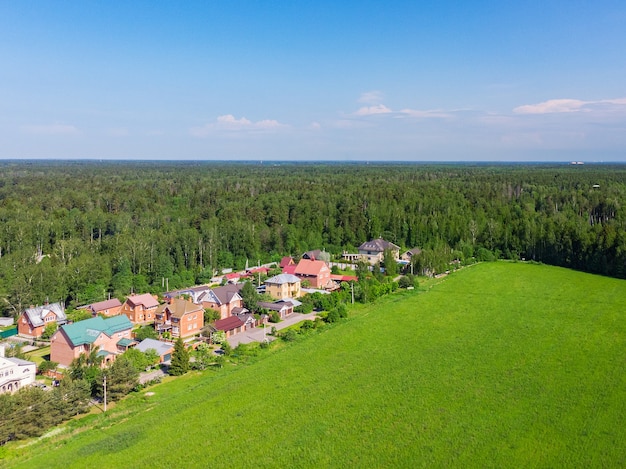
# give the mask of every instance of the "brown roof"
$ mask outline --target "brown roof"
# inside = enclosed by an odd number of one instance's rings
[[[205,312],[201,306],[197,305],[190,301],[184,299],[174,298],[170,304],[164,305],[170,312],[173,318],[174,317],[180,318],[186,314],[196,312]],[[162,311],[160,307],[157,313]]]
[[[233,285],[235,284],[230,284],[211,289],[221,304],[228,304],[232,301],[234,296],[239,294],[240,291],[244,284]]]
[[[295,271],[295,275],[300,275],[317,276],[323,271],[328,269],[327,265],[322,261],[312,260],[308,260],[302,259],[298,264]]]
[[[216,321],[213,325],[215,329],[223,331],[229,331],[235,329],[244,325],[240,318],[236,316],[232,316],[227,318]]]
[[[85,307],[96,313],[105,310],[113,308],[120,307],[122,303],[116,298],[108,300],[94,303]]]

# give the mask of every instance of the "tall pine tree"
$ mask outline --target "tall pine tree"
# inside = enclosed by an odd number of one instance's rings
[[[185,374],[189,369],[189,354],[184,345],[182,338],[179,337],[175,343],[174,351],[172,355],[170,368],[169,369],[169,374],[173,376],[177,376]]]

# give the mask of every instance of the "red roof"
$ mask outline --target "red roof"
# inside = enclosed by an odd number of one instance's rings
[[[282,258],[279,265],[280,268],[283,269],[288,266],[293,265],[295,264],[294,260],[292,257],[286,256]]]
[[[266,267],[259,267],[248,270],[248,273],[253,274],[259,273],[266,274],[270,271],[270,269]]]
[[[331,274],[330,277],[331,280],[343,282],[344,281],[348,282],[353,281],[358,281],[358,277],[357,276],[343,275]]]
[[[146,294],[136,295],[129,296],[126,300],[134,305],[142,305],[147,308],[156,307],[160,304],[158,302],[151,294],[147,293]]]
[[[295,275],[319,276],[321,272],[325,270],[328,271],[328,268],[325,262],[321,261],[313,260],[308,260],[302,259],[298,264],[295,270]]]
[[[236,316],[232,316],[227,318],[215,321],[213,325],[215,329],[223,331],[228,331],[233,330],[244,325],[240,318]]]
[[[229,280],[237,279],[242,277],[242,274],[240,273],[229,273],[224,276]]]
[[[292,264],[283,268],[282,273],[284,274],[288,274],[295,275],[295,273],[297,266],[293,264]]]

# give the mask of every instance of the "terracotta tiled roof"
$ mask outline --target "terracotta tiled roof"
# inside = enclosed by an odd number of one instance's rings
[[[298,264],[295,271],[295,275],[317,276],[323,271],[328,269],[327,265],[322,261],[310,260],[306,260],[302,259]]]
[[[202,312],[203,314],[203,309],[199,306],[189,301],[182,299],[177,298],[172,300],[172,302],[165,307],[171,312],[172,317],[180,318],[186,314],[196,312]]]

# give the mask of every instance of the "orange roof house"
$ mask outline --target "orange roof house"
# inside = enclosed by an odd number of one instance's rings
[[[133,324],[141,324],[154,322],[156,310],[159,304],[155,297],[150,294],[142,294],[140,295],[133,295],[127,298],[127,299],[122,306],[121,310],[121,314],[125,314]]]
[[[180,337],[183,338],[199,334],[204,324],[204,309],[199,305],[195,304],[189,299],[173,298],[169,304],[164,304],[158,307],[155,314],[155,327],[160,333],[171,331],[172,337],[176,338]]]
[[[298,264],[295,270],[295,275],[303,281],[308,281],[313,288],[323,288],[330,282],[330,270],[325,262],[317,260],[310,260],[302,259]]]

